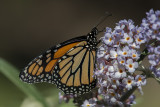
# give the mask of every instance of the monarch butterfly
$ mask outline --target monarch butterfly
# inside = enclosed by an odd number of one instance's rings
[[[88,92],[96,86],[96,79],[93,75],[95,61],[96,55],[96,48],[99,42],[97,41],[96,36],[99,32],[97,28],[98,24],[97,25],[97,26],[92,29],[91,32],[84,36],[77,37],[66,41],[59,44],[49,49],[41,55],[37,57],[28,64],[23,71],[21,71],[19,76],[22,81],[29,83],[33,83],[46,82],[55,84],[56,86],[66,94],[73,94],[80,95]]]

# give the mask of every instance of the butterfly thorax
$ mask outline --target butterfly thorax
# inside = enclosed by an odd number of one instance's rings
[[[87,47],[91,50],[95,50],[98,43],[97,40],[96,36],[98,33],[98,29],[97,28],[93,28],[91,32],[87,34]]]

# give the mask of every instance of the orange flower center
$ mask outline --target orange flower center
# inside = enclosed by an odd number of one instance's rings
[[[131,64],[129,64],[129,67],[132,68],[134,66]]]
[[[133,82],[130,80],[128,80],[128,84],[131,84]]]
[[[117,59],[118,55],[118,54],[116,54],[115,56]]]
[[[159,32],[156,30],[154,30],[155,35],[157,33]]]
[[[116,83],[116,80],[113,80],[113,83]]]
[[[122,63],[124,63],[123,59],[121,62]]]
[[[131,37],[127,37],[126,40],[129,40],[130,38]]]
[[[126,55],[127,53],[128,52],[124,52],[123,55]]]
[[[138,38],[139,39],[137,39],[140,43],[142,40]]]
[[[113,96],[115,96],[115,94],[113,93],[110,94]]]
[[[124,71],[121,69],[118,71],[121,73]]]
[[[136,54],[133,54],[132,57],[136,57]]]
[[[112,38],[109,38],[109,41],[112,41]]]
[[[142,81],[142,79],[143,78],[139,77],[138,81]]]
[[[119,42],[117,42],[117,45],[119,45]]]
[[[88,104],[85,106],[89,107],[92,105]]]

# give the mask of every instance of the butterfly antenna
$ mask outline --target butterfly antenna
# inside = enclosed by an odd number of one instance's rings
[[[112,15],[111,13],[107,12],[106,12],[104,16],[102,16],[98,22],[95,27],[99,26],[100,24],[106,20],[106,18],[107,18]]]

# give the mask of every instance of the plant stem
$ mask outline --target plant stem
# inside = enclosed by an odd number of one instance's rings
[[[149,54],[148,51],[148,49],[146,47],[142,52],[139,59],[136,61],[140,64],[145,57]]]
[[[134,87],[125,93],[120,99],[120,101],[124,102],[125,101],[131,96],[129,95],[132,95],[134,91],[139,87],[135,86]]]

